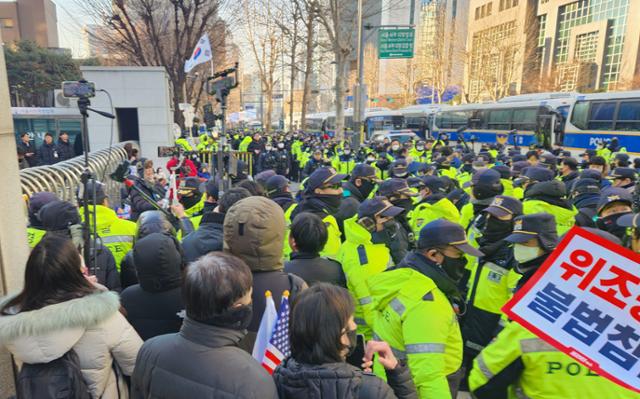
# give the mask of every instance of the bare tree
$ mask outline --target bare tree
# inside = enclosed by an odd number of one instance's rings
[[[91,40],[101,45],[108,53],[110,61],[116,64],[124,64],[146,66],[164,66],[172,83],[173,91],[174,118],[179,123],[183,123],[183,117],[177,105],[181,102],[189,102],[188,98],[195,98],[195,105],[198,106],[203,95],[207,72],[203,67],[200,73],[189,80],[184,70],[184,63],[190,56],[202,34],[209,33],[215,64],[225,64],[226,46],[229,33],[225,22],[219,17],[226,0],[86,0],[75,0],[77,4],[99,29],[89,34]]]
[[[270,132],[273,114],[273,95],[277,82],[277,74],[278,60],[282,50],[282,31],[275,21],[281,19],[282,15],[277,8],[271,6],[270,0],[242,0],[242,19],[243,31],[261,83],[261,91],[266,99],[266,111],[263,116],[263,123],[266,133]]]

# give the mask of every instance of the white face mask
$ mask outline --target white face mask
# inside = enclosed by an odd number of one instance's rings
[[[368,156],[367,161],[372,162],[376,161],[375,160],[375,157],[369,157]]]
[[[283,149],[284,147],[284,143],[278,143],[278,147],[279,149]]]
[[[270,146],[266,146],[265,149],[267,151],[271,151],[272,147]]]
[[[540,256],[540,248],[536,246],[537,247],[530,247],[519,244],[514,244],[514,255],[515,259],[518,263],[522,264],[534,259]]]
[[[346,155],[350,155],[351,151],[349,150],[344,150],[344,154]]]
[[[398,145],[394,145],[390,148],[392,148],[392,150],[396,151],[400,148],[399,147]]]
[[[418,146],[415,148],[419,151],[423,151],[424,149],[424,147],[422,146]]]

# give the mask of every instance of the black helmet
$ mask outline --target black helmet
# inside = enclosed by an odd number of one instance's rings
[[[163,212],[156,210],[150,210],[142,213],[137,222],[137,227],[136,240],[141,239],[153,233],[166,233],[176,237],[177,233],[176,230],[168,218]]]

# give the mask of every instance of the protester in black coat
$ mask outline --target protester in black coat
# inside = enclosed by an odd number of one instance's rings
[[[30,137],[28,133],[21,133],[21,140],[17,144],[18,150],[22,150],[24,154],[24,158],[30,167],[37,166],[37,160],[35,144],[30,141]]]
[[[226,211],[238,201],[251,196],[250,192],[244,188],[236,187],[227,191],[221,198],[218,205],[218,212],[210,212],[203,215],[198,230],[184,238],[182,243],[184,251],[185,261],[187,264],[210,252],[223,250],[223,225]]]
[[[327,227],[319,216],[305,212],[297,215],[292,224],[289,242],[292,249],[291,260],[285,263],[285,272],[294,274],[303,279],[310,286],[320,282],[326,282],[346,288],[346,279],[341,266],[338,262],[320,256],[319,253],[325,245],[328,238]]]
[[[144,341],[158,335],[178,332],[182,324],[182,311],[184,307],[181,295],[181,275],[183,267],[183,260],[177,239],[169,234],[154,233],[136,242],[133,252],[139,283],[125,289],[121,295],[121,302],[126,311],[126,318]]]
[[[73,145],[69,141],[69,137],[67,132],[61,132],[58,141],[56,145],[56,150],[58,154],[59,161],[64,161],[75,157],[75,151]]]
[[[186,269],[183,286],[186,310],[186,317],[179,333],[157,336],[147,341],[139,351],[132,379],[131,399],[145,399],[153,397],[161,397],[165,399],[200,398],[278,399],[273,381],[259,363],[237,345],[244,336],[251,317],[251,295],[252,279],[251,272],[246,264],[236,257],[216,251],[201,258]]]
[[[51,165],[57,163],[59,159],[56,146],[53,142],[53,136],[49,133],[45,134],[44,142],[41,146],[38,151],[38,155],[39,165]]]
[[[174,226],[171,223],[166,215],[160,211],[155,210],[144,212],[137,221],[137,228],[136,235],[134,239],[134,246],[138,241],[151,234],[156,233],[162,233],[171,235],[175,237],[177,233]],[[138,283],[137,272],[133,255],[133,251],[129,251],[122,260],[120,274],[122,287],[126,288]]]
[[[129,196],[131,204],[131,220],[136,221],[142,212],[152,210],[158,209],[148,201],[136,189],[132,188],[129,191]],[[148,181],[141,177],[131,176],[128,178],[133,181],[136,187],[146,194],[150,198],[157,202],[163,199],[165,195],[164,189],[157,183]]]
[[[409,369],[396,359],[388,343],[377,341],[369,341],[364,360],[357,358],[358,367],[362,361],[363,371],[345,362],[351,348],[355,346],[355,337],[356,325],[353,318],[354,310],[353,299],[346,289],[326,284],[318,284],[301,293],[292,308],[290,322],[291,357],[276,368],[273,376],[281,399],[313,398],[332,399],[390,399],[394,398],[413,399],[418,397]],[[387,383],[370,372],[374,352],[377,359],[386,369]],[[328,337],[341,337],[337,343]]]

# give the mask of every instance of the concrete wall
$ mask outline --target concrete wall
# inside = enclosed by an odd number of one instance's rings
[[[16,159],[16,145],[10,108],[8,85],[4,56],[4,52],[0,51],[0,156],[3,160],[3,172],[0,176],[0,204],[0,266],[0,297],[9,293],[17,292],[22,288],[24,269],[29,252],[26,231],[27,222],[25,204],[22,198],[18,167]],[[14,393],[13,370],[10,357],[5,349],[0,344],[0,398],[6,398]],[[0,43],[2,38],[0,33]]]
[[[174,142],[173,129],[173,112],[171,108],[171,101],[169,80],[164,67],[81,67],[84,78],[96,84],[96,90],[105,89],[111,94],[114,108],[138,108],[139,138],[142,157],[157,160],[157,146],[172,146]],[[111,134],[111,120],[90,112],[88,123],[91,151],[97,150],[108,147]],[[116,114],[111,109],[107,95],[98,91],[95,98],[91,99],[93,108]],[[113,121],[114,142],[118,142],[119,135],[117,119]]]

